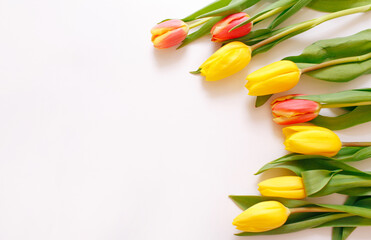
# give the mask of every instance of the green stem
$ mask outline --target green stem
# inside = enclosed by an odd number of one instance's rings
[[[371,142],[344,142],[343,141],[342,146],[347,147],[366,147],[371,146]]]
[[[368,102],[362,102],[346,103],[330,104],[321,104],[321,107],[324,108],[334,108],[347,107],[360,106],[371,105],[371,101],[366,101]]]
[[[289,4],[291,5],[282,6],[271,10],[263,14],[255,19],[254,22],[256,22],[261,21],[274,15],[292,6],[294,4]]]
[[[338,210],[328,208],[316,207],[303,207],[301,208],[291,208],[290,211],[291,215],[292,213],[296,213],[313,212],[343,212]]]
[[[201,25],[205,23],[213,17],[207,17],[202,19],[198,21],[196,21],[196,22],[189,25],[188,24],[189,29],[191,29]]]
[[[326,62],[321,63],[310,67],[305,68],[301,70],[301,73],[305,73],[310,71],[314,71],[319,69],[331,66],[336,65],[353,62],[361,62],[367,60],[371,58],[371,52],[360,56],[356,56],[343,58],[333,60]]]
[[[310,28],[306,30],[308,30],[326,21],[336,18],[352,14],[361,12],[365,12],[371,10],[371,4],[370,4],[363,6],[344,10],[328,14],[321,17],[293,25],[293,26],[283,31],[264,40],[252,46],[251,46],[253,51],[254,50],[265,45],[275,41],[288,35],[297,31],[307,28]]]

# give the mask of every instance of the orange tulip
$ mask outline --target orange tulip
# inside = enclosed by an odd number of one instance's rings
[[[168,20],[160,23],[151,29],[152,39],[151,39],[153,43],[155,48],[162,49],[167,48],[178,45],[179,44],[185,39],[188,33],[189,29],[188,25],[184,22],[182,20],[176,19],[171,19],[173,20]]]

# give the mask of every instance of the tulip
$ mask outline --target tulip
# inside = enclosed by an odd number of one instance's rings
[[[298,82],[300,78],[301,73],[299,68],[294,62],[286,60],[275,62],[257,70],[247,76],[248,83],[244,86],[249,90],[249,95],[256,96],[260,96],[272,94],[281,92],[286,91],[294,87]]]
[[[234,219],[233,224],[239,230],[247,232],[262,232],[270,230],[277,228],[281,226],[286,222],[288,217],[290,213],[289,209],[287,208],[279,202],[275,201],[263,201],[252,206],[246,210]]]
[[[236,42],[231,42],[225,45],[219,49],[204,62],[196,72],[206,77],[206,81],[216,81],[225,78],[234,74],[246,67],[249,63],[251,59],[251,51],[250,47],[240,42],[234,41]]]
[[[281,197],[291,199],[302,199],[306,197],[303,180],[301,177],[295,176],[286,176],[282,177],[277,177],[268,179],[263,181],[258,184],[259,188],[258,189],[263,196],[272,197]]]
[[[154,45],[154,47],[160,49],[167,48],[180,44],[186,37],[188,33],[189,29],[188,25],[182,21],[178,19],[171,19],[173,20],[168,20],[160,23],[151,29],[152,39],[151,39]]]
[[[335,133],[330,130],[326,128],[314,126],[291,126],[283,128],[283,133],[286,138],[284,144],[286,146],[286,150],[297,153],[305,154],[310,155],[320,155],[328,157],[331,157],[337,154],[340,149],[342,144],[339,138]]]
[[[212,29],[211,30],[212,39],[211,40],[215,42],[220,42],[244,36],[248,34],[251,30],[252,26],[252,22],[251,22],[231,31],[230,30],[234,27],[243,22],[249,19],[249,15],[243,12],[239,12],[241,13],[236,13],[228,16],[224,18],[214,25]]]
[[[271,103],[272,113],[274,117],[273,120],[276,123],[282,125],[286,125],[290,124],[301,123],[309,121],[317,117],[321,108],[320,104],[314,101],[301,99],[290,99],[295,96],[300,96],[297,94],[295,95],[290,95],[282,97],[277,98]]]

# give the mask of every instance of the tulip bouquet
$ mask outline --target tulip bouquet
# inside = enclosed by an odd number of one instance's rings
[[[371,89],[365,88],[332,93],[315,95],[294,94],[276,98],[271,104],[273,121],[281,125],[286,125],[306,122],[319,126],[291,126],[283,128],[285,149],[292,153],[265,164],[256,174],[278,168],[291,170],[296,176],[283,176],[264,180],[257,185],[262,196],[229,196],[244,211],[232,222],[241,232],[238,236],[267,235],[294,232],[310,228],[333,227],[333,240],[345,240],[357,226],[371,226],[371,173],[355,168],[347,163],[371,158],[371,142],[343,143],[332,130],[345,129],[371,120]],[[230,76],[240,71],[248,65],[254,55],[268,51],[281,42],[308,30],[326,21],[351,14],[371,11],[371,2],[362,0],[279,0],[269,4],[256,14],[251,17],[243,11],[257,4],[260,0],[218,0],[182,19],[170,19],[157,24],[151,31],[153,45],[159,49],[175,46],[182,47],[203,36],[210,33],[212,42],[220,42],[223,46],[208,58],[194,73],[203,75],[206,81],[216,81]],[[270,64],[248,75],[246,87],[249,91],[249,95],[257,96],[256,107],[261,106],[274,94],[289,90],[297,85],[303,73],[318,79],[333,82],[347,82],[365,74],[371,73],[371,28],[350,36],[318,41],[304,49],[303,53],[297,56],[291,56]],[[330,13],[317,18],[281,28],[276,27],[304,7],[309,7],[313,9]],[[348,198],[343,205],[319,204],[301,200],[307,197],[316,197],[329,195],[335,193],[346,195]],[[333,117],[319,115],[322,108],[342,108],[346,113]],[[276,15],[266,29],[253,29],[260,22]],[[193,28],[198,29],[190,33]]]
[[[301,95],[297,94],[280,97],[272,101],[271,105],[274,122],[281,125],[286,125],[298,123],[310,122],[316,125],[328,128],[332,130],[338,130],[346,128],[370,121],[371,121],[371,89],[357,89],[353,90],[349,90],[336,93],[313,95]],[[341,108],[345,109],[346,113],[335,117],[322,116],[318,114],[322,108]]]

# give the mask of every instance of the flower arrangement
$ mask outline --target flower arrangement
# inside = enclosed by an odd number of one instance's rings
[[[357,226],[371,226],[371,176],[370,172],[360,170],[346,163],[363,160],[371,157],[371,142],[343,143],[334,131],[371,121],[371,89],[364,88],[316,95],[294,94],[279,97],[270,102],[274,122],[280,125],[291,125],[283,128],[285,149],[292,153],[270,162],[258,170],[257,174],[277,168],[283,168],[292,171],[294,175],[277,177],[264,180],[258,184],[258,189],[262,196],[229,196],[243,211],[232,222],[242,232],[236,235],[244,236],[282,234],[299,231],[307,228],[333,227],[332,240],[345,240]],[[335,0],[331,2],[318,0],[281,0],[273,2],[261,11],[250,17],[246,11],[260,0],[218,0],[182,19],[173,19],[162,21],[151,29],[153,46],[159,49],[176,46],[183,47],[209,33],[213,42],[222,42],[222,47],[209,57],[193,74],[200,74],[208,81],[217,81],[233,75],[248,66],[254,55],[268,51],[280,42],[295,36],[329,20],[356,13],[371,11],[371,3],[366,1],[343,1]],[[247,77],[246,87],[249,95],[257,97],[255,107],[261,106],[274,94],[289,90],[299,84],[301,76],[305,74],[317,79],[333,82],[346,82],[371,72],[371,28],[350,36],[317,41],[303,50],[302,54],[283,58],[251,73]],[[304,7],[330,13],[320,17],[280,28],[278,26]],[[303,199],[329,195],[335,193],[346,195],[349,199],[342,205],[312,203]],[[319,115],[324,108],[342,108],[346,113],[333,117]],[[256,25],[276,15],[267,28],[256,29]]]

